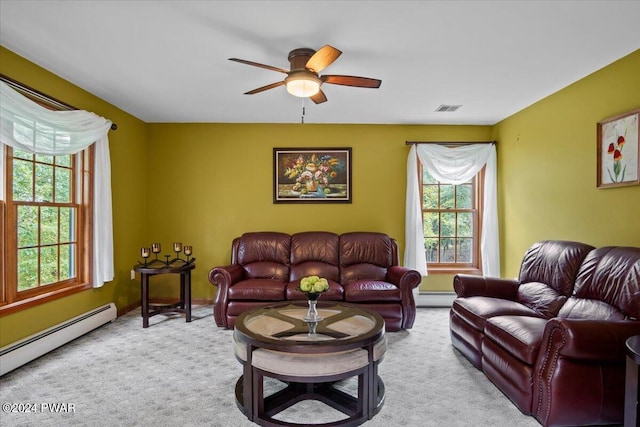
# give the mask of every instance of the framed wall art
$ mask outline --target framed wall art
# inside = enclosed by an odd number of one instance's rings
[[[273,152],[274,172],[273,170],[274,194],[273,203],[351,203],[351,171],[352,163],[351,148],[274,148]]]
[[[599,121],[597,125],[597,188],[603,188],[616,187],[640,184],[640,160],[639,147],[640,143],[639,134],[640,107],[629,112],[618,115]]]

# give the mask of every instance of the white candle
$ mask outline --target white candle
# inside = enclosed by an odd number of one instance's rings
[[[153,253],[159,253],[161,251],[161,247],[160,243],[152,243],[152,249]]]
[[[148,258],[150,255],[150,249],[148,248],[141,248],[141,256],[144,258]]]
[[[184,246],[184,251],[185,255],[191,255],[192,253],[192,246]]]
[[[177,252],[181,252],[182,250],[182,243],[180,242],[175,242],[174,245],[174,251]]]

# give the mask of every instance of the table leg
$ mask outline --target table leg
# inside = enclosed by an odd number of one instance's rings
[[[143,328],[148,328],[149,324],[149,279],[148,275],[143,273],[141,276],[141,304],[142,308]]]
[[[189,269],[184,275],[184,279],[182,274],[181,277],[181,296],[183,303],[183,307],[185,310],[186,318],[186,322],[191,322],[191,272]]]
[[[180,280],[179,295],[179,300],[178,307],[182,309],[185,309],[185,278],[186,272],[182,272],[179,276]]]
[[[252,420],[257,423],[263,419],[265,407],[264,406],[264,382],[263,375],[257,370],[251,369],[253,370],[252,399],[253,399],[252,404],[253,417]]]
[[[255,421],[254,404],[253,376],[252,359],[252,353],[254,349],[251,345],[247,345],[247,355],[246,360],[243,367],[243,394],[244,392],[243,400],[245,412],[251,421]]]
[[[376,404],[377,386],[377,364],[374,360],[374,345],[373,343],[368,346],[368,356],[369,360],[368,369],[367,395],[366,409],[366,413],[367,419],[371,419],[375,413]]]
[[[624,427],[637,427],[640,422],[640,407],[639,403],[640,393],[640,373],[639,366],[632,358],[627,356],[626,361],[625,399],[624,422]]]

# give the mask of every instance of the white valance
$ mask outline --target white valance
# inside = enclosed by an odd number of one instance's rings
[[[29,99],[12,88],[4,82],[0,82],[0,117],[2,122],[0,128],[0,139],[3,143],[15,148],[32,153],[51,155],[64,155],[78,153],[100,139],[106,137],[112,123],[108,120],[93,113],[82,110],[50,110]],[[18,126],[22,126],[26,129],[34,129],[36,133],[29,138],[21,138],[21,134],[13,131]]]
[[[498,237],[497,204],[497,162],[495,146],[491,144],[472,144],[452,147],[436,144],[412,144],[407,163],[407,185],[405,235],[406,244],[404,260],[404,265],[427,275],[425,247],[417,163],[418,159],[426,170],[439,182],[456,185],[469,181],[485,166],[482,230],[480,245],[483,275],[496,277],[500,276],[499,242]]]
[[[0,82],[0,143],[17,149],[36,154],[53,155],[65,155],[78,153],[92,144],[96,143],[94,175],[94,268],[93,287],[100,287],[106,282],[114,279],[110,162],[108,136],[108,132],[111,127],[111,121],[85,110],[50,110],[29,99],[12,88],[4,82]],[[0,158],[0,199],[4,199],[4,154]],[[23,132],[13,132],[20,128]]]

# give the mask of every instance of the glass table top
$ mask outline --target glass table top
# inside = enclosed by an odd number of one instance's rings
[[[323,318],[318,322],[309,322],[302,320],[308,309],[306,301],[279,304],[244,313],[236,320],[235,329],[244,337],[244,341],[253,342],[264,348],[269,348],[269,344],[275,345],[274,349],[293,348],[297,346],[319,345],[323,344],[342,347],[346,350],[352,344],[356,346],[362,346],[363,342],[376,339],[384,334],[384,321],[380,315],[374,312],[362,309],[350,304],[326,301],[318,304],[318,314]]]

